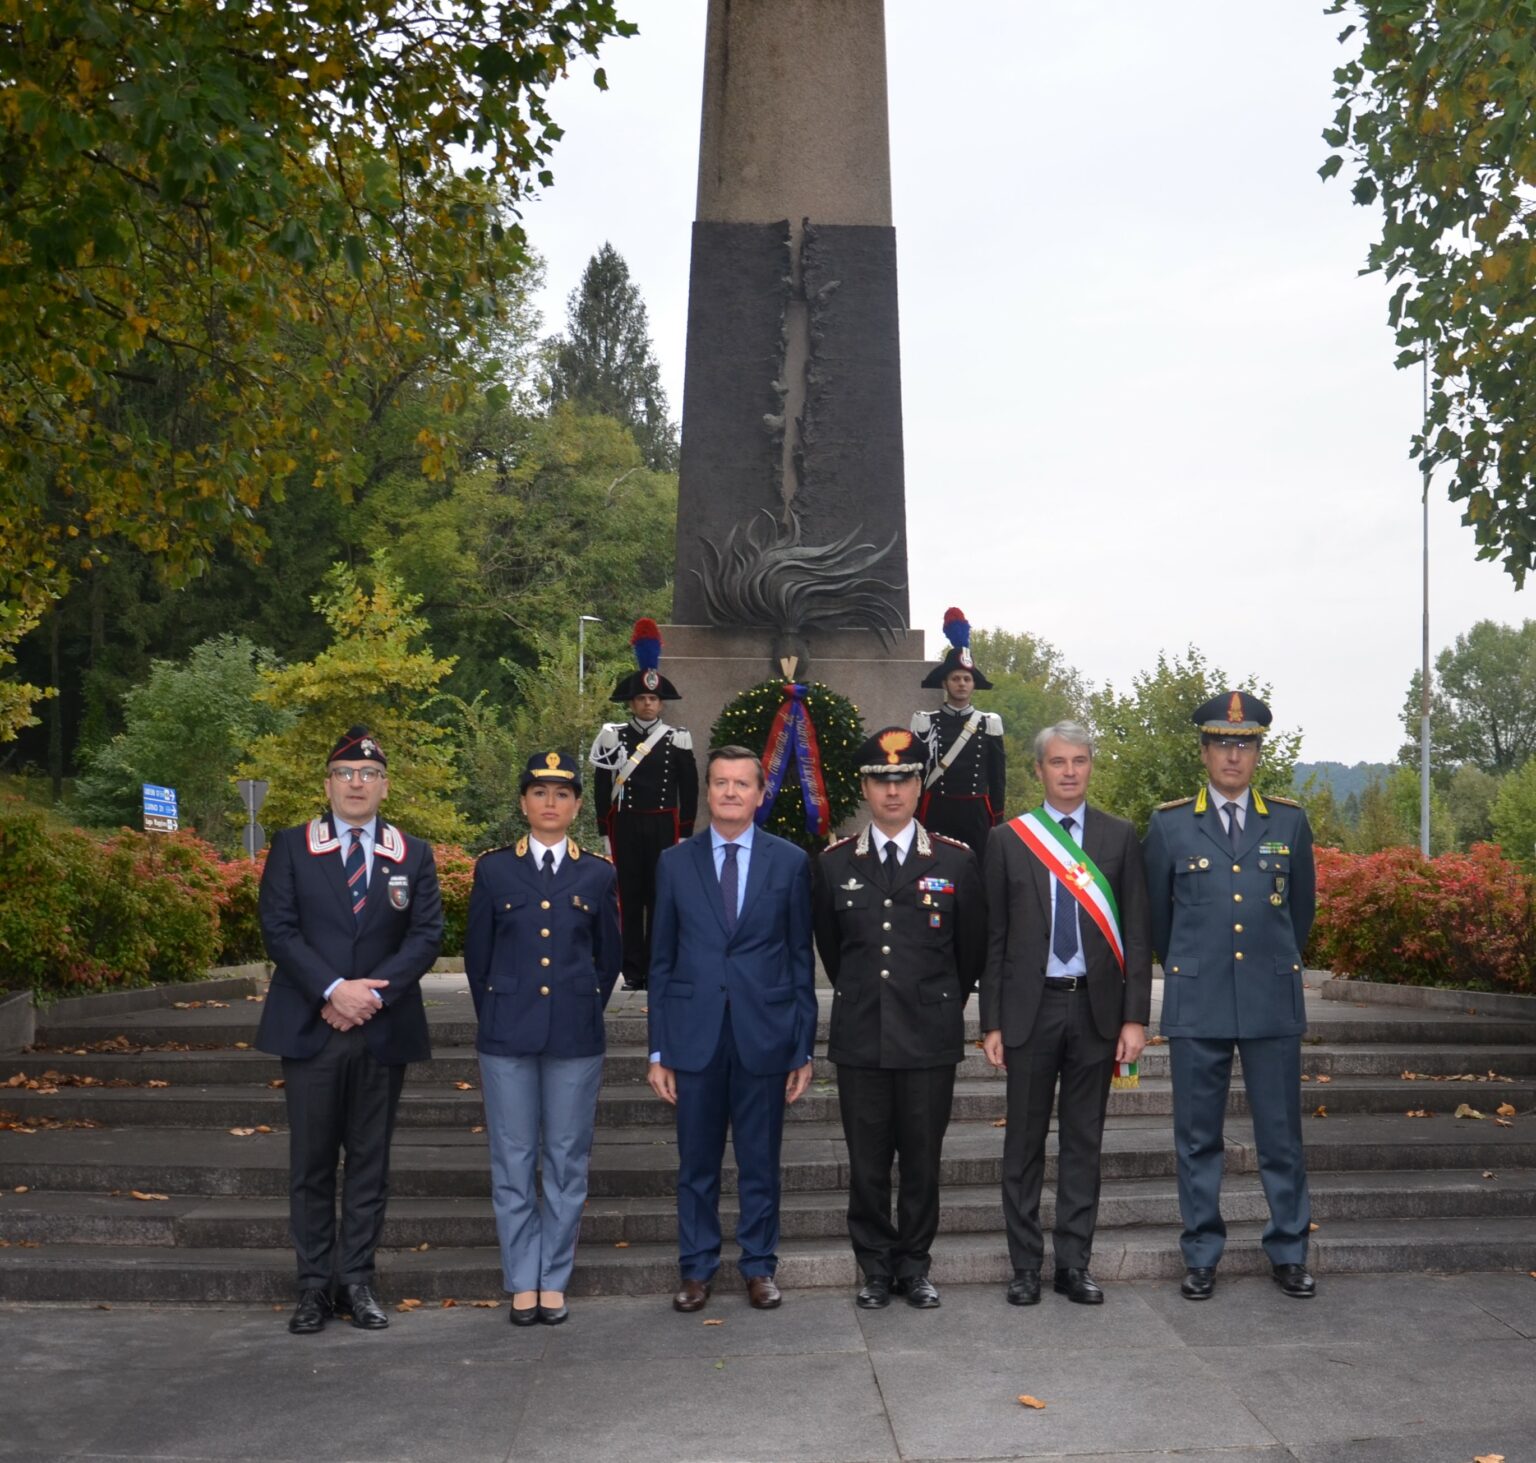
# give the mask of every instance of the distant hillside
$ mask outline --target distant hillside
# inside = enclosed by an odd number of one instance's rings
[[[1314,773],[1319,783],[1330,783],[1335,799],[1342,804],[1352,793],[1361,795],[1373,780],[1384,780],[1393,771],[1393,764],[1358,762],[1351,766],[1331,761],[1299,762],[1295,766],[1294,785],[1299,790]]]

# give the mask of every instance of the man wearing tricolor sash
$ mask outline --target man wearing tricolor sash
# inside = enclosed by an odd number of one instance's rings
[[[1100,1153],[1108,1095],[1117,1062],[1135,1063],[1144,1045],[1151,997],[1151,955],[1148,901],[1141,852],[1133,824],[1086,804],[1094,748],[1086,729],[1066,721],[1041,731],[1035,739],[1036,769],[1045,791],[1045,804],[998,827],[991,835],[985,869],[990,926],[988,959],[981,984],[980,1018],[986,1059],[1007,1072],[1007,1118],[1003,1172],[1003,1204],[1013,1276],[1006,1299],[1018,1306],[1038,1303],[1044,1243],[1039,1211],[1049,1122],[1056,1105],[1059,1141],[1056,1213],[1053,1226],[1054,1290],[1077,1304],[1101,1304],[1105,1295],[1089,1273],[1100,1186]]]
[[[1261,1178],[1271,1217],[1261,1239],[1277,1285],[1288,1298],[1313,1297],[1316,1285],[1307,1267],[1310,1209],[1302,1133],[1300,1054],[1306,1023],[1302,961],[1316,906],[1312,836],[1305,813],[1292,799],[1260,793],[1252,786],[1271,712],[1261,699],[1228,690],[1194,712],[1208,781],[1194,797],[1163,804],[1153,813],[1145,842],[1154,948],[1164,963],[1161,1033],[1169,1039],[1185,1277],[1180,1292],[1193,1302],[1210,1298],[1227,1236],[1220,1206],[1226,1116],[1234,1051],[1239,1055]]]

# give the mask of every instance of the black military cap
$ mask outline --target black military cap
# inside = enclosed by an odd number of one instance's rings
[[[906,728],[891,726],[875,732],[856,751],[856,765],[860,776],[888,780],[900,780],[920,775],[926,766],[923,744]]]
[[[328,765],[337,761],[371,761],[387,768],[387,759],[377,740],[365,726],[355,725],[340,736],[329,753],[327,760]]]
[[[582,792],[582,782],[579,760],[560,752],[551,751],[534,754],[529,760],[520,778],[519,791],[524,793],[535,782],[552,782],[571,787],[578,797]]]
[[[930,671],[921,683],[922,687],[929,689],[943,688],[948,675],[957,670],[966,670],[972,674],[975,690],[991,690],[993,685],[971,658],[970,647],[970,624],[960,609],[951,606],[945,613],[942,629],[951,646],[941,663]]]
[[[662,645],[659,628],[654,620],[644,617],[635,622],[631,638],[632,649],[638,668],[619,679],[609,699],[626,703],[643,694],[653,694],[664,700],[680,700],[681,696],[675,687],[658,669]]]
[[[1272,712],[1262,700],[1245,692],[1227,690],[1203,704],[1193,714],[1193,720],[1203,735],[1236,738],[1253,738],[1262,736],[1272,722]]]

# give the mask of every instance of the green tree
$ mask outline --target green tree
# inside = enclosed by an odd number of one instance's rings
[[[1422,797],[1419,775],[1413,768],[1397,767],[1387,778],[1385,789],[1397,825],[1407,832],[1409,844],[1420,846],[1421,810]],[[1433,783],[1430,790],[1430,855],[1435,856],[1456,848],[1455,825],[1444,795]]]
[[[603,0],[512,6],[471,0],[446,8],[426,0],[339,0],[321,7],[188,0],[165,6],[98,5],[92,0],[0,0],[0,174],[0,331],[7,343],[0,379],[0,543],[0,652],[16,642],[76,576],[96,570],[118,536],[151,555],[174,583],[198,577],[219,543],[260,548],[259,505],[303,482],[353,494],[360,466],[348,445],[378,405],[436,363],[448,410],[467,400],[499,313],[498,289],[527,259],[515,209],[531,190],[551,182],[547,161],[558,132],[546,96],[570,59],[633,29]],[[424,472],[440,473],[458,445],[451,431],[418,442]],[[12,682],[0,735],[15,731],[18,688]]]
[[[1346,847],[1349,837],[1349,828],[1342,815],[1331,784],[1314,772],[1295,791],[1295,795],[1305,808],[1316,845],[1340,848]]]
[[[1502,781],[1472,764],[1462,764],[1450,777],[1444,796],[1446,808],[1450,817],[1457,848],[1466,849],[1476,843],[1493,841],[1492,810]]]
[[[1038,805],[1043,792],[1034,770],[1033,739],[1040,729],[1064,720],[1083,720],[1087,689],[1083,679],[1053,644],[1025,632],[1009,632],[997,628],[972,633],[972,654],[994,684],[994,690],[978,694],[977,704],[1002,716],[1007,757],[1006,809],[1010,816]]]
[[[609,416],[629,426],[649,468],[675,472],[678,454],[677,429],[671,420],[649,331],[647,311],[638,287],[631,282],[628,265],[607,241],[586,265],[580,284],[568,297],[567,332],[548,341],[550,403],[570,402],[583,412]]]
[[[1499,559],[1519,586],[1536,558],[1536,519],[1530,511],[1536,479],[1536,329],[1535,141],[1529,120],[1536,107],[1536,11],[1504,0],[1334,0],[1328,12],[1354,18],[1340,37],[1355,53],[1334,72],[1337,113],[1322,137],[1334,151],[1319,170],[1326,180],[1351,163],[1355,203],[1381,207],[1381,234],[1368,252],[1366,269],[1397,283],[1387,312],[1404,369],[1428,357],[1431,383],[1428,419],[1412,446],[1428,467],[1452,464],[1451,499],[1464,504],[1463,521],[1473,528],[1480,558]]]
[[[72,811],[85,823],[107,826],[140,824],[142,783],[153,783],[177,788],[181,822],[215,845],[230,851],[239,845],[235,824],[242,810],[233,785],[237,767],[253,742],[281,731],[292,718],[285,710],[253,700],[265,677],[279,668],[271,653],[241,636],[225,635],[205,641],[180,662],[155,660],[147,680],[124,695],[126,730],[93,752],[75,785],[71,800]]]
[[[1193,794],[1207,778],[1199,756],[1199,737],[1191,716],[1208,698],[1235,687],[1267,699],[1270,689],[1247,679],[1233,683],[1220,668],[1209,665],[1201,652],[1191,645],[1180,658],[1160,653],[1155,669],[1133,676],[1131,692],[1121,695],[1109,684],[1089,697],[1088,714],[1099,744],[1092,789],[1095,802],[1145,828],[1152,812],[1160,802]],[[1300,749],[1300,733],[1273,733],[1267,734],[1254,784],[1262,791],[1291,795],[1294,767]]]
[[[1524,763],[1536,750],[1536,620],[1526,620],[1517,628],[1482,619],[1436,657],[1431,713],[1432,753],[1436,769],[1467,762],[1490,774],[1500,775]],[[1421,674],[1412,675],[1402,717],[1408,740],[1400,755],[1406,765],[1418,767]]]
[[[1536,759],[1532,759],[1503,780],[1493,806],[1491,820],[1496,841],[1507,856],[1518,860],[1528,867],[1536,868]]]
[[[1350,844],[1350,851],[1365,854],[1377,852],[1385,848],[1417,846],[1416,827],[1416,810],[1412,825],[1404,819],[1402,805],[1391,797],[1388,787],[1388,779],[1373,779],[1360,796],[1358,817]]]
[[[284,729],[256,740],[240,770],[242,776],[266,779],[271,783],[262,822],[274,828],[305,821],[325,806],[323,786],[325,757],[338,734],[352,724],[364,724],[375,732],[388,758],[391,793],[384,814],[407,832],[434,841],[464,842],[474,833],[454,802],[462,783],[448,731],[427,716],[429,704],[453,666],[420,645],[429,627],[417,613],[420,601],[406,592],[385,559],[379,559],[366,576],[343,565],[334,567],[315,606],[331,631],[330,643],[313,661],[264,671],[256,699],[292,719]]]

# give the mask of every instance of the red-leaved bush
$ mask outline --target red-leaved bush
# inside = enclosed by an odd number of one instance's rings
[[[1536,988],[1536,930],[1531,879],[1492,844],[1477,844],[1468,853],[1448,853],[1426,861],[1415,848],[1390,848],[1371,855],[1350,855],[1329,847],[1317,849],[1318,911],[1309,947],[1308,963],[1339,973],[1404,984],[1525,992]]]

